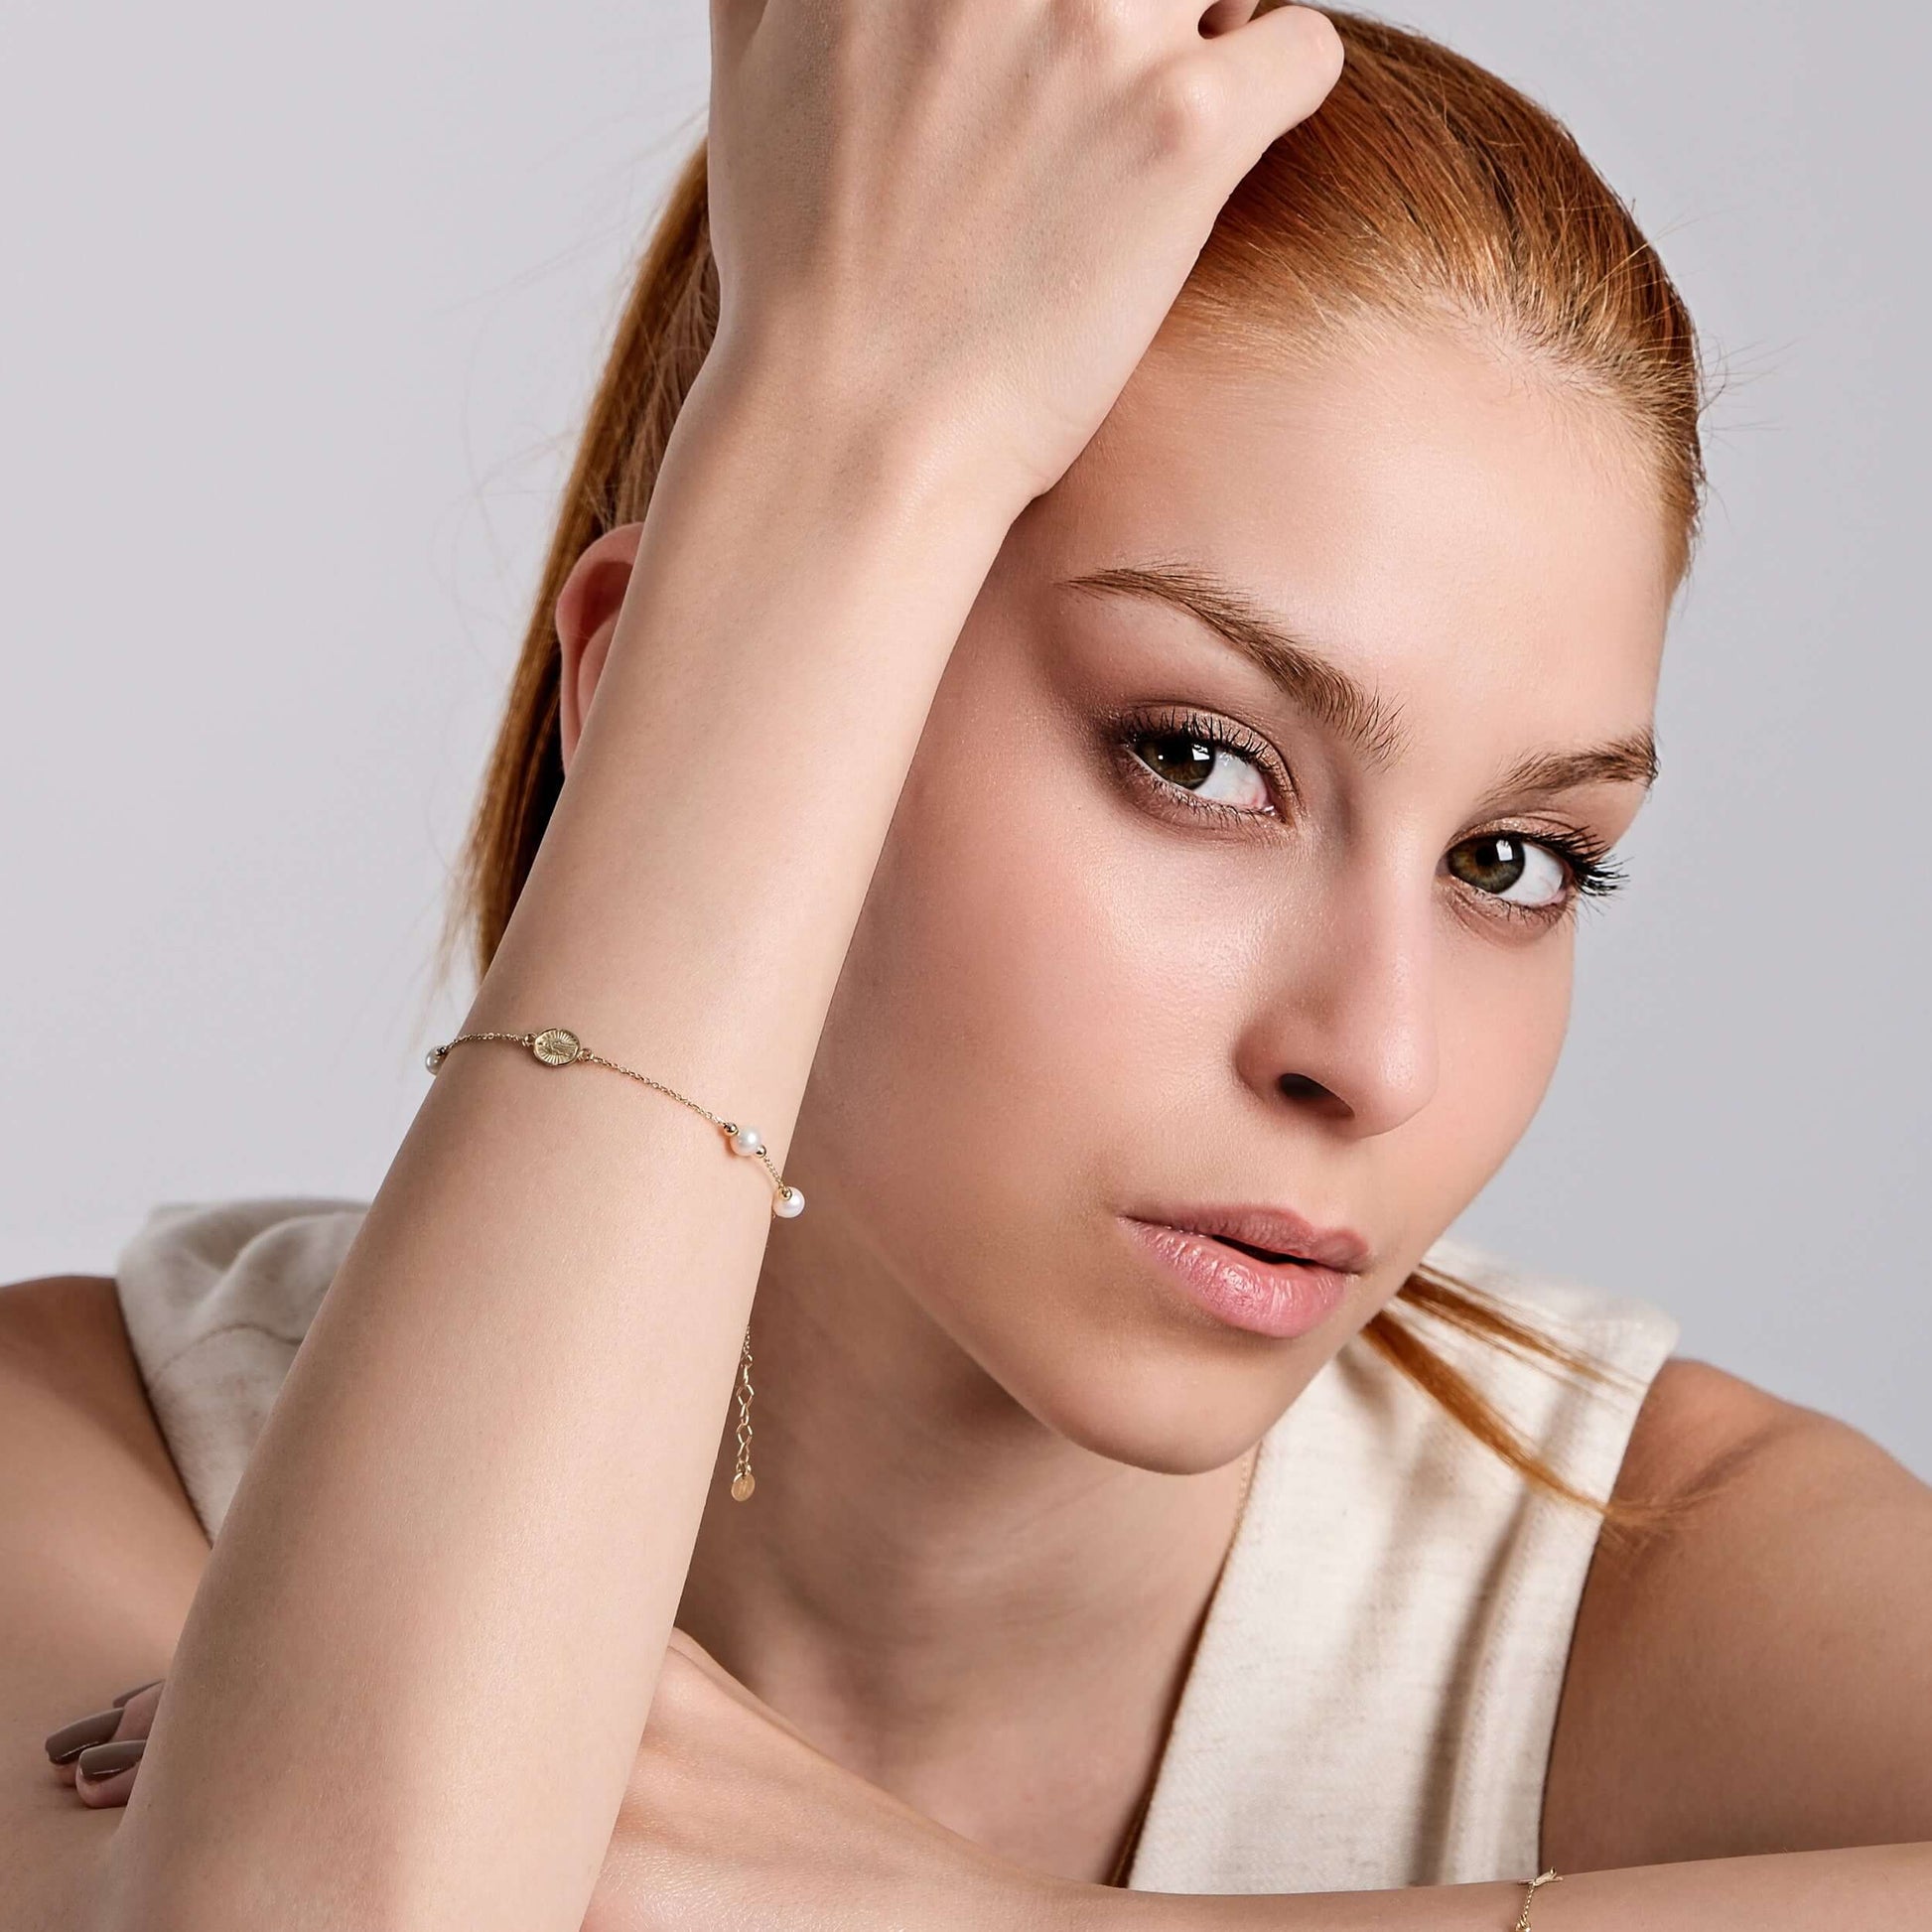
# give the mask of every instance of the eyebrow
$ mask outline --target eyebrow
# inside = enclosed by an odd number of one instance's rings
[[[1079,592],[1127,595],[1164,603],[1192,615],[1259,667],[1292,700],[1379,764],[1392,760],[1404,743],[1396,714],[1375,694],[1295,638],[1240,593],[1197,565],[1155,564],[1110,567],[1062,581],[1064,588]]]
[[[1406,745],[1398,710],[1289,632],[1244,595],[1205,569],[1191,564],[1151,563],[1107,568],[1062,580],[1062,588],[1082,593],[1122,594],[1163,603],[1191,615],[1248,658],[1295,703],[1381,766],[1395,760]],[[1553,794],[1589,785],[1634,783],[1649,788],[1659,772],[1654,739],[1647,730],[1599,746],[1531,755],[1516,763],[1491,795]]]
[[[1658,762],[1653,736],[1646,730],[1601,746],[1569,752],[1534,755],[1518,763],[1497,786],[1494,795],[1533,793],[1549,794],[1598,784],[1635,784],[1650,788],[1658,775]]]

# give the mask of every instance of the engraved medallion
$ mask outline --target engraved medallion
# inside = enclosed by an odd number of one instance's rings
[[[536,1035],[532,1042],[532,1050],[538,1059],[548,1065],[557,1066],[567,1065],[577,1059],[583,1050],[580,1040],[573,1033],[563,1029],[548,1029]]]

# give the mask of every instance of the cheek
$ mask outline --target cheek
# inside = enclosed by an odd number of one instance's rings
[[[1199,942],[1213,920],[1202,906],[1198,861],[1183,881],[1149,878],[1149,841],[1135,838],[1097,760],[1037,693],[997,692],[989,675],[944,689],[909,775],[847,959],[815,1063],[811,1099],[812,1154],[850,1204],[905,1261],[947,1265],[1027,1240],[1073,1238],[1137,1144],[1213,1061],[1215,1030],[1227,1021],[1214,976],[1239,964],[1200,957]],[[1165,920],[1163,905],[1187,907],[1178,927]]]
[[[1573,979],[1574,934],[1567,926],[1518,951],[1460,939],[1442,970],[1441,1078],[1435,1101],[1416,1124],[1424,1129],[1415,1183],[1424,1225],[1417,1231],[1425,1242],[1460,1213],[1506,1159],[1532,1120],[1555,1072],[1567,1028]]]
[[[1038,1164],[1033,1137],[1047,1137],[1066,1154],[1079,1147],[1082,1121],[1100,1101],[1092,1085],[1100,1067],[1131,1065],[1127,1044],[1138,1028],[1133,974],[1141,963],[1114,924],[1106,860],[1088,801],[1044,759],[1022,771],[997,747],[978,758],[966,755],[974,734],[963,731],[942,736],[910,774],[840,982],[837,1012],[819,1055],[872,1108],[965,1173]]]

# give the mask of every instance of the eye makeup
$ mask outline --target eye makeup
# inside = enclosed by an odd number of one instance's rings
[[[1166,704],[1126,709],[1110,716],[1105,726],[1112,759],[1122,781],[1146,806],[1169,820],[1264,834],[1282,825],[1293,813],[1296,789],[1284,758],[1267,739],[1232,718],[1186,705]],[[1624,883],[1625,874],[1608,856],[1608,846],[1575,825],[1503,823],[1464,834],[1445,853],[1441,871],[1474,911],[1534,926],[1551,926],[1571,916],[1586,897],[1606,897]]]

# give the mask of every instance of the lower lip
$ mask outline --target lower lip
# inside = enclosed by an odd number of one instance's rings
[[[1297,1338],[1314,1329],[1338,1308],[1353,1277],[1331,1268],[1301,1262],[1268,1263],[1203,1235],[1123,1216],[1124,1223],[1145,1251],[1154,1257],[1198,1307],[1230,1326],[1274,1338]]]

